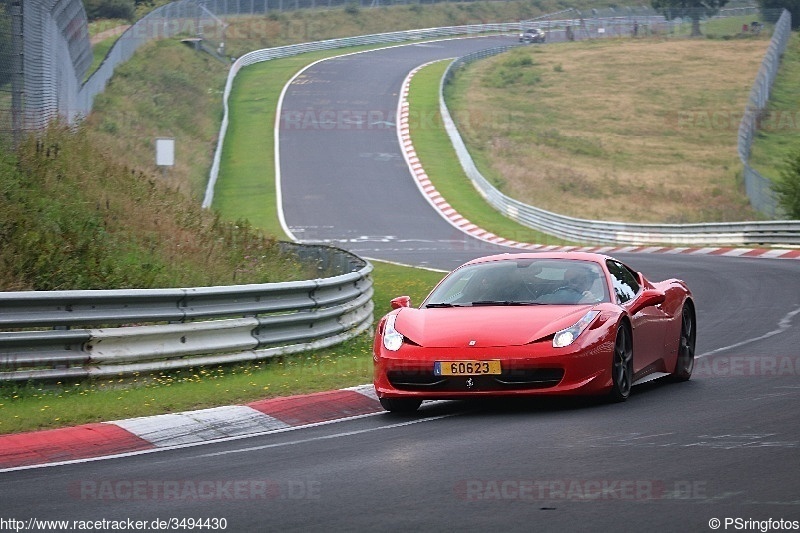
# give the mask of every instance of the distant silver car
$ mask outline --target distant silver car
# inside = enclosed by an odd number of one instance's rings
[[[519,41],[525,43],[541,43],[545,42],[545,38],[546,36],[543,30],[536,28],[524,30],[519,37]]]

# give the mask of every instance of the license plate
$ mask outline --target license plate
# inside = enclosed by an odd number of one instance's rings
[[[446,376],[497,375],[501,374],[501,364],[499,360],[491,360],[489,361],[437,361],[434,365],[434,374],[438,376],[442,375]]]

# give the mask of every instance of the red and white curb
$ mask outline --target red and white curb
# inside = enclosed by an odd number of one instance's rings
[[[305,395],[260,400],[247,404],[136,418],[110,422],[94,423],[66,428],[0,435],[0,470],[63,462],[187,445],[228,438],[241,437],[380,412],[382,409],[371,384],[351,388]]]
[[[437,190],[426,173],[417,155],[411,139],[409,123],[410,109],[408,99],[410,83],[415,74],[433,62],[418,66],[410,72],[404,81],[401,90],[397,118],[398,138],[406,161],[419,189],[432,206],[449,222],[456,228],[473,237],[489,243],[525,250],[544,252],[551,251],[572,251],[593,252],[606,254],[627,253],[654,253],[677,254],[714,255],[733,257],[787,259],[800,260],[800,249],[761,249],[726,247],[678,247],[644,246],[563,246],[525,243],[500,237],[475,225],[456,211]]]

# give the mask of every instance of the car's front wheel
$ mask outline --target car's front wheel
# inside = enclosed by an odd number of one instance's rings
[[[674,372],[671,375],[672,380],[680,382],[689,380],[692,374],[695,360],[696,330],[696,318],[692,307],[689,303],[685,303],[682,311],[681,328],[679,343],[679,348]]]
[[[612,373],[612,387],[609,393],[609,400],[616,402],[623,402],[629,397],[631,390],[633,378],[633,355],[632,336],[629,328],[626,323],[622,323],[618,329],[615,344],[611,371]]]
[[[413,413],[418,409],[422,402],[422,400],[414,398],[380,398],[379,400],[382,407],[387,411],[394,413]]]

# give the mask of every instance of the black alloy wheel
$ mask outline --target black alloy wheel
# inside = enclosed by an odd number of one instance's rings
[[[612,387],[609,395],[609,399],[614,402],[624,402],[629,396],[631,391],[633,379],[633,355],[632,336],[627,323],[622,323],[618,329],[614,349],[612,368]]]
[[[675,369],[671,376],[672,380],[680,382],[689,380],[692,374],[695,362],[696,328],[696,319],[691,304],[685,303],[682,312],[680,336],[678,354]]]

